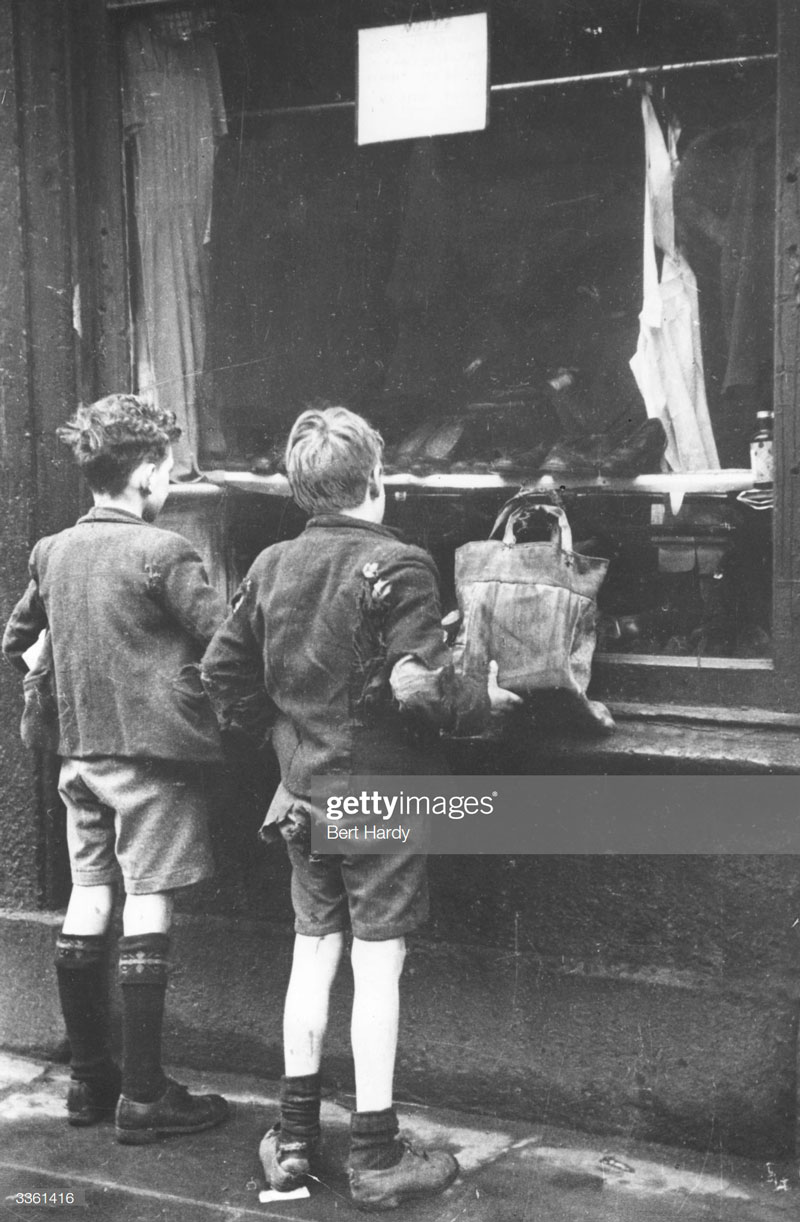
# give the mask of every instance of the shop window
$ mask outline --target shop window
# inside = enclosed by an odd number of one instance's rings
[[[491,7],[491,118],[486,132],[357,148],[354,139],[355,30],[364,11],[354,4],[221,2],[129,8],[121,19],[134,271],[132,293],[140,383],[180,410],[189,424],[183,468],[278,473],[282,440],[295,413],[314,400],[344,402],[372,417],[386,436],[396,519],[437,553],[446,574],[453,546],[484,532],[511,488],[530,485],[565,502],[577,541],[612,560],[601,600],[599,651],[612,671],[619,662],[768,670],[773,659],[771,431],[773,400],[776,95],[776,11],[770,0],[669,0],[654,6],[626,0],[525,3],[497,0]],[[407,7],[388,4],[380,14],[404,18]]]

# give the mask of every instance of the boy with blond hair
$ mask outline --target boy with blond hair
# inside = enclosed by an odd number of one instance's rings
[[[405,955],[405,938],[426,919],[428,903],[425,859],[412,851],[369,855],[318,856],[308,852],[308,822],[325,818],[313,796],[316,777],[446,773],[439,745],[440,729],[476,730],[519,700],[497,686],[495,666],[486,684],[457,678],[443,638],[436,571],[431,557],[384,526],[383,439],[365,420],[341,406],[303,412],[293,426],[285,453],[288,478],[295,501],[312,516],[300,537],[267,548],[252,565],[226,622],[217,632],[203,660],[203,680],[223,727],[269,726],[282,777],[261,834],[279,829],[285,834],[291,865],[296,942],[284,1013],[285,1073],[281,1084],[281,1120],[263,1137],[260,1154],[267,1180],[278,1192],[293,1189],[310,1173],[320,1136],[320,1068],[331,989],[349,927],[354,988],[351,1027],[356,1092],[348,1169],[352,1201],[368,1209],[391,1209],[409,1198],[442,1192],[458,1173],[457,1161],[446,1151],[424,1151],[400,1139],[392,1092],[399,1017],[399,983]]]

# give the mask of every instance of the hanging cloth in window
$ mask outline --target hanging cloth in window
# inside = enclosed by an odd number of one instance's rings
[[[188,39],[172,37],[144,20],[129,25],[124,44],[125,129],[133,145],[134,204],[139,252],[140,281],[135,321],[139,390],[152,393],[159,405],[175,412],[183,435],[175,446],[175,475],[186,476],[196,472],[200,433],[198,414],[205,349],[208,291],[207,244],[210,229],[215,143],[226,131],[225,113],[215,47],[208,36],[200,31]],[[223,442],[208,393],[203,398],[203,437],[206,449],[221,450]]]
[[[649,95],[642,98],[646,161],[644,224],[643,297],[638,345],[630,364],[649,417],[660,417],[667,434],[666,463],[676,473],[720,468],[707,404],[701,346],[697,286],[692,269],[676,244],[673,205],[673,176],[677,162],[676,151],[677,133],[670,128],[670,148],[665,141]],[[656,257],[656,245],[663,255],[660,277]]]

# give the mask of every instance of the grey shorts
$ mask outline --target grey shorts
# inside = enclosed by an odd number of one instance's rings
[[[309,851],[293,843],[286,843],[292,869],[291,894],[295,917],[295,933],[315,938],[350,929],[355,937],[365,941],[391,940],[412,932],[427,920],[429,908],[426,858],[415,852],[309,856]],[[307,817],[313,817],[313,804],[305,799],[299,800],[280,782],[271,803],[260,836],[271,827],[277,829],[290,811],[299,804]]]
[[[428,918],[427,860],[419,854],[397,854],[333,855],[310,859],[306,853],[290,845],[288,849],[292,868],[291,893],[295,916],[295,932],[304,936],[318,937],[350,928],[354,936],[365,941],[381,941],[399,938],[419,928]]]
[[[127,894],[151,894],[188,886],[214,874],[209,832],[210,788],[204,765],[166,760],[101,757],[89,759],[64,758],[62,762],[58,789],[67,810],[67,839],[73,884],[81,886],[105,885],[117,881],[121,870]]]

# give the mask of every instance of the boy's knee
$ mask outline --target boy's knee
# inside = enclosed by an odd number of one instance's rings
[[[144,894],[127,894],[123,911],[123,927],[125,936],[132,936],[148,934],[165,934],[169,932],[172,923],[173,905],[173,892],[166,891]]]
[[[402,971],[406,953],[405,937],[376,941],[368,941],[354,937],[352,945],[351,959],[354,975],[366,977],[396,975],[398,978]]]
[[[87,886],[75,884],[72,889],[64,923],[64,933],[71,935],[98,935],[106,933],[110,924],[114,901],[114,887],[108,884],[92,885]]]
[[[296,958],[318,958],[340,953],[344,943],[344,935],[340,931],[319,935],[295,934],[294,947],[294,954]]]

